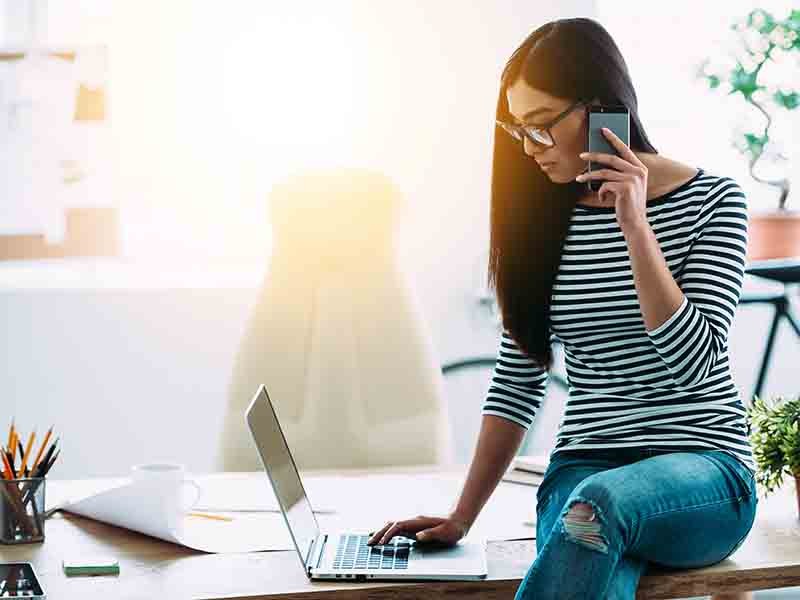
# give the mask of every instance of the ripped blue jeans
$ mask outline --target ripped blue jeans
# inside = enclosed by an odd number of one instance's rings
[[[649,562],[672,568],[697,568],[711,565],[728,557],[743,543],[754,522],[758,500],[755,480],[748,468],[734,457],[720,450],[677,451],[627,448],[617,449],[560,451],[553,455],[537,492],[537,556],[517,590],[514,600],[634,600],[639,580]]]

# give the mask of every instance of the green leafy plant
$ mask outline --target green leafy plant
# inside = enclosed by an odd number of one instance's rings
[[[792,10],[787,18],[777,19],[764,9],[756,8],[730,28],[738,33],[738,51],[733,58],[735,65],[717,69],[713,68],[711,59],[703,60],[696,76],[707,81],[710,89],[726,87],[730,94],[740,94],[743,99],[762,114],[766,122],[761,132],[743,131],[734,141],[734,146],[748,158],[750,176],[758,182],[777,187],[780,191],[779,210],[784,210],[790,188],[790,180],[786,178],[771,180],[761,178],[755,172],[755,164],[767,151],[772,143],[769,132],[773,117],[768,108],[794,110],[800,106],[800,92],[788,86],[800,80],[800,70],[792,66],[791,53],[795,51],[800,52],[800,10]],[[761,82],[764,66],[769,65],[774,69],[777,64],[791,67],[780,75],[782,80],[765,85]],[[776,151],[772,156],[777,160],[787,160],[786,156]]]
[[[754,457],[757,466],[756,481],[769,493],[780,485],[785,475],[800,477],[800,395],[792,400],[779,395],[770,401],[760,398],[756,395],[747,410],[747,417],[751,425],[750,439]]]

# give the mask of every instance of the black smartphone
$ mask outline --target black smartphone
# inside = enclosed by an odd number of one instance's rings
[[[0,563],[0,598],[23,598],[37,600],[46,598],[44,591],[38,579],[31,563],[27,562],[20,562],[16,563]]]
[[[629,111],[625,105],[597,105],[589,107],[587,133],[587,151],[620,155],[600,129],[604,127],[609,129],[617,135],[625,144],[629,146]],[[612,165],[589,161],[588,170],[589,174],[594,170],[606,168],[613,169]],[[590,191],[597,191],[605,180],[591,179],[586,182]]]

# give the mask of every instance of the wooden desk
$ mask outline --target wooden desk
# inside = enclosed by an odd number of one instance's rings
[[[0,546],[2,561],[32,561],[51,599],[102,597],[121,599],[146,598],[266,598],[317,599],[331,595],[346,598],[375,598],[378,593],[394,598],[444,598],[480,591],[481,599],[512,598],[520,582],[536,555],[534,539],[488,543],[489,578],[480,582],[375,582],[363,583],[309,582],[294,550],[232,554],[205,554],[78,516],[60,513],[47,522],[45,543],[17,546]],[[642,577],[637,598],[676,598],[706,594],[796,586],[800,583],[800,534],[793,485],[787,482],[777,493],[760,501],[756,523],[747,540],[732,557],[708,568],[665,572],[653,568]],[[371,498],[352,501],[355,508],[342,518],[355,520],[383,500],[388,511],[380,519],[411,517],[417,512],[394,513],[393,506],[409,506],[411,499],[428,493],[423,489],[414,490],[415,474],[440,472],[453,494],[447,503],[454,502],[465,469],[437,471],[429,467],[336,471],[303,471],[304,483],[315,477],[345,481],[348,476],[356,477],[363,483],[373,475],[394,474],[390,486],[385,476]],[[512,522],[527,517],[535,501],[535,488],[502,482],[474,525],[489,523],[499,515]],[[112,554],[120,559],[120,577],[66,578],[61,571],[61,558],[83,554]],[[48,481],[48,493],[57,495],[79,482]],[[239,473],[207,476],[211,478],[243,476]],[[378,523],[359,518],[367,529]],[[403,495],[392,501],[396,490],[405,490]],[[509,498],[523,499],[509,501],[509,507],[498,503]],[[317,515],[324,529],[326,515]],[[440,499],[431,501],[430,506],[436,506]],[[251,476],[266,478],[262,472]]]

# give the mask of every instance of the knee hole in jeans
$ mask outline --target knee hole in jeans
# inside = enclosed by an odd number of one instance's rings
[[[601,509],[592,500],[579,496],[572,500],[564,510],[561,516],[563,531],[567,539],[591,549],[605,553],[608,553],[608,540],[602,532],[604,518]]]

